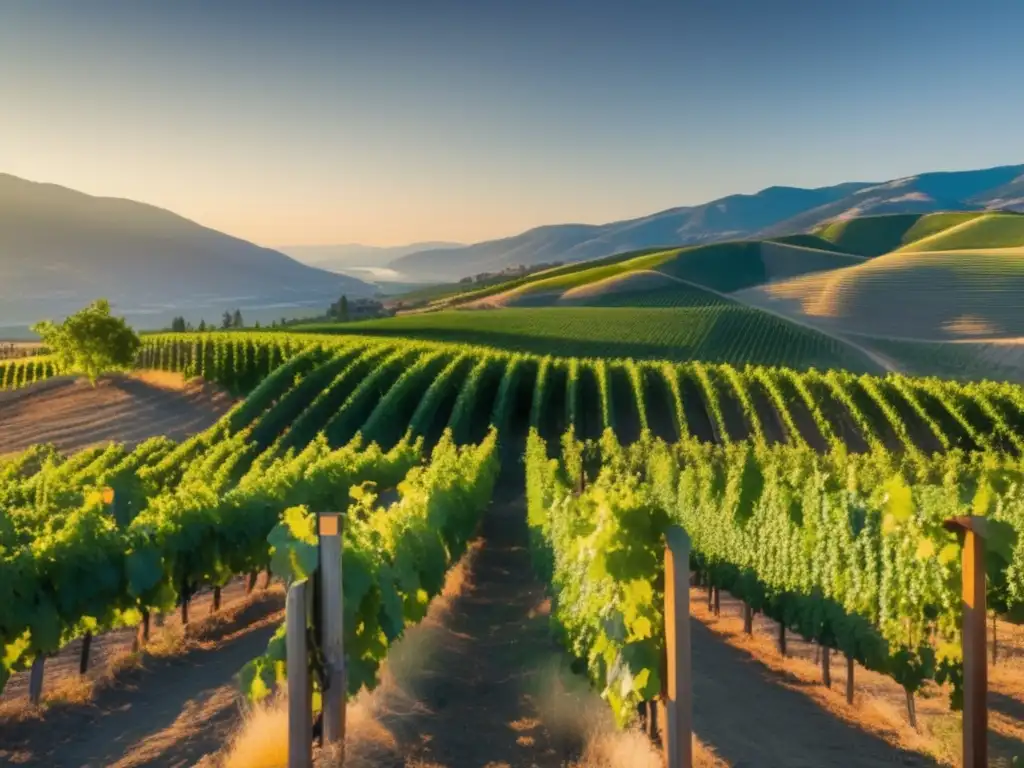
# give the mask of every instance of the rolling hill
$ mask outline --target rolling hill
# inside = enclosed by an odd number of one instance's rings
[[[878,214],[925,214],[940,211],[986,211],[998,209],[1024,211],[1024,164],[972,171],[928,173],[882,183],[852,182],[815,189],[771,187],[753,195],[732,195],[702,205],[674,208],[644,217],[601,225],[570,224],[539,227],[515,236],[461,247],[436,249],[408,254],[391,262],[390,267],[406,275],[451,280],[512,265],[561,261],[568,262],[605,257],[617,253],[651,247],[666,247],[745,238],[773,238],[807,232],[834,221]]]
[[[25,326],[46,316],[61,316],[100,296],[109,298],[116,310],[141,328],[164,327],[175,314],[197,322],[202,316],[211,321],[226,309],[239,308],[253,316],[262,308],[276,318],[300,307],[323,307],[343,292],[353,296],[372,294],[372,287],[362,281],[303,265],[279,252],[209,229],[165,210],[130,200],[96,197],[54,185],[36,183],[0,173],[0,327]]]

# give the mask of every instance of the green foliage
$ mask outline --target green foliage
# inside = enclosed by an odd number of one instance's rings
[[[456,447],[449,431],[436,446],[426,467],[413,467],[398,487],[399,499],[387,507],[379,506],[374,483],[352,486],[343,532],[343,589],[345,640],[349,695],[376,684],[379,665],[391,643],[399,638],[407,625],[423,619],[429,600],[441,591],[447,569],[459,558],[490,499],[497,473],[497,433],[493,430],[480,446]],[[315,576],[318,560],[314,507],[305,505],[288,508],[268,536],[275,572],[290,580]],[[282,630],[270,642],[266,653],[249,663],[241,673],[242,688],[250,698],[260,700],[285,679],[285,653]]]
[[[989,603],[1004,612],[1024,603],[1024,500],[1024,477],[1017,459],[990,453],[973,457],[956,453],[927,460],[915,456],[902,465],[883,449],[863,456],[839,452],[820,456],[804,445],[793,446],[738,443],[716,446],[688,440],[673,446],[647,436],[626,449],[609,432],[600,440],[601,469],[588,473],[581,469],[580,454],[587,449],[567,433],[560,460],[549,460],[544,442],[532,432],[526,453],[528,512],[536,563],[551,585],[554,617],[569,650],[579,656],[622,720],[628,719],[636,704],[657,692],[640,684],[655,678],[660,668],[657,643],[664,631],[657,613],[662,603],[658,557],[665,528],[671,520],[682,525],[691,538],[693,566],[704,583],[725,589],[807,639],[839,650],[867,667],[889,675],[912,693],[927,680],[952,682],[956,707],[961,679],[959,543],[942,523],[952,517],[971,513],[987,518]],[[627,666],[632,683],[620,682],[624,649],[634,647],[642,635],[647,643],[640,655],[647,667]],[[651,639],[644,618],[653,622]]]
[[[46,347],[51,351],[57,366],[62,372],[83,374],[94,384],[99,376],[106,372],[128,369],[134,362],[142,341],[123,319],[111,316],[109,301],[100,298],[92,304],[67,318],[59,325],[49,321],[39,322],[31,329],[41,337]]]

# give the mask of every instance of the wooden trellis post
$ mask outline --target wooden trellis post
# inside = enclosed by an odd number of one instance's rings
[[[307,637],[307,581],[303,579],[291,585],[286,596],[286,656],[288,699],[288,768],[312,768],[312,703],[308,662]]]
[[[960,534],[963,546],[962,555],[962,597],[963,619],[962,637],[963,655],[963,723],[962,768],[987,768],[987,629],[985,549],[986,517],[965,516],[946,520],[945,527]]]
[[[319,558],[321,615],[320,640],[326,667],[327,687],[323,697],[323,732],[325,745],[337,744],[340,748],[342,762],[346,725],[346,679],[344,649],[343,611],[342,550],[343,516],[336,513],[319,515]]]
[[[665,565],[665,639],[667,663],[665,709],[663,731],[665,763],[668,768],[692,768],[692,674],[690,634],[689,575],[690,539],[681,527],[673,526],[666,532]]]

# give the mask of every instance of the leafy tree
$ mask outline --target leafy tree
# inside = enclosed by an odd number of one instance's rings
[[[338,319],[342,321],[347,321],[349,318],[348,299],[344,294],[339,301]]]
[[[99,299],[80,311],[67,317],[60,325],[48,320],[35,324],[31,329],[41,337],[45,345],[55,357],[59,369],[64,372],[85,375],[94,387],[98,377],[106,372],[125,369],[131,366],[141,345],[140,339],[124,319],[111,316],[109,302],[105,299]]]
[[[232,315],[229,311],[225,311],[223,315],[222,320],[221,329],[229,329],[232,327],[233,319]]]
[[[232,318],[232,327],[236,328],[240,328],[244,327],[243,319],[240,310],[236,309]]]
[[[207,327],[204,319],[201,318],[198,328],[199,333],[200,332],[205,332],[207,329]]]
[[[187,329],[187,325],[186,321],[184,317],[176,317],[172,319],[171,328],[171,332],[185,332]]]
[[[259,321],[256,321],[254,325],[255,330],[256,329],[260,329],[261,327],[261,325]]]

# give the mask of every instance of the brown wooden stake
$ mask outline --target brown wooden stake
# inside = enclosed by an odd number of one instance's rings
[[[992,620],[992,633],[993,637],[992,650],[992,665],[997,666],[998,650],[997,621],[997,613],[993,611]]]
[[[256,584],[258,573],[257,571],[252,571],[249,575],[246,591],[246,594],[251,594]]]
[[[41,654],[35,658],[31,667],[29,683],[29,698],[31,705],[38,706],[42,695],[45,661],[45,656]]]
[[[786,628],[784,623],[779,622],[778,640],[778,649],[781,655],[785,657],[787,655],[786,636]]]
[[[266,576],[265,577],[265,581],[263,586],[263,590],[269,588],[272,578],[272,571],[269,565],[265,572]]]
[[[189,624],[189,595],[188,586],[187,582],[182,584],[181,601],[181,621],[183,626]]]
[[[711,579],[709,574],[707,581],[707,609],[709,613],[713,611],[713,601],[714,587]]]
[[[987,764],[987,627],[985,549],[986,517],[965,516],[947,520],[944,527],[960,533],[963,542],[962,561],[962,602],[963,620],[962,637],[963,659],[963,768],[985,768]]]
[[[90,658],[90,651],[93,637],[91,632],[86,632],[83,638],[81,651],[79,668],[82,675],[86,674],[88,670]]]
[[[213,594],[213,598],[211,610],[211,614],[216,612],[220,610],[221,606],[221,587],[218,586],[214,588]]]
[[[327,686],[323,694],[323,740],[326,745],[336,745],[341,751],[339,764],[344,763],[344,746],[346,727],[346,676],[344,646],[342,548],[343,518],[340,514],[321,514],[319,518],[319,541],[320,593],[321,603],[320,618],[322,622],[320,640],[325,659]]]
[[[907,689],[905,689],[906,707],[907,707],[908,717],[910,724],[916,731],[917,728],[916,705],[914,693]]]
[[[743,610],[744,632],[748,635],[752,635],[753,616],[753,612],[751,608],[748,604],[744,603]]]
[[[826,688],[831,688],[832,681],[831,678],[831,671],[830,650],[828,646],[823,644],[820,646],[821,650],[821,658],[822,680]]]
[[[665,640],[667,667],[667,690],[665,698],[665,716],[663,726],[664,752],[667,768],[692,768],[692,661],[691,654],[688,577],[689,569],[690,541],[682,527],[674,526],[666,534],[665,567]]]
[[[306,605],[308,581],[301,580],[291,585],[286,598],[286,655],[288,702],[288,768],[312,768],[312,703],[308,662]]]
[[[714,613],[715,617],[720,616],[720,589],[717,585],[714,589]]]
[[[855,669],[854,659],[849,656],[846,657],[847,669],[846,694],[846,699],[848,704],[853,705],[854,702],[855,692],[854,673]]]

